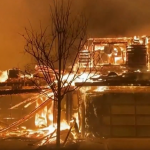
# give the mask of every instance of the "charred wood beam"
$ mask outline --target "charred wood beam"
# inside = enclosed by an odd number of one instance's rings
[[[15,81],[13,82],[0,82],[0,86],[9,86],[16,85],[20,84],[26,86],[35,86],[35,83],[31,82],[23,82]]]
[[[66,118],[68,123],[69,123],[72,117],[72,94],[70,93],[69,92],[66,96]]]
[[[81,107],[81,130],[82,136],[84,139],[85,133],[85,106],[84,102],[82,102]]]
[[[12,81],[0,82],[0,87],[11,86],[11,87],[16,85],[27,86],[35,86],[35,82],[37,81],[20,81],[19,79],[15,81]],[[40,86],[44,86],[47,84],[43,81],[39,81]]]
[[[37,93],[41,92],[42,89],[23,89],[19,90],[0,90],[0,95],[6,95],[19,94],[24,94],[27,93],[25,94],[32,93]]]
[[[97,44],[127,44],[127,41],[100,41],[96,42],[94,42],[92,43],[96,45]]]
[[[58,104],[56,100],[54,101],[53,112],[53,124],[56,124],[57,123],[57,119],[58,111],[57,112]]]
[[[107,81],[93,82],[86,82],[84,83],[80,82],[76,82],[75,85],[80,87],[81,86],[150,86],[150,81],[145,81],[147,80],[143,81],[139,81],[127,80],[113,80],[111,81]]]

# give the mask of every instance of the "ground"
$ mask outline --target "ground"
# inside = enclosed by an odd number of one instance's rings
[[[102,150],[149,150],[150,148],[150,140],[149,138],[137,139],[128,139],[130,138],[118,139],[117,138],[115,139],[98,140],[91,141],[87,141],[81,142],[77,144],[68,146],[67,148],[63,148],[63,150],[69,150],[67,149],[78,150],[97,150],[95,149]],[[52,148],[52,146],[46,146],[38,147],[29,146],[27,142],[24,142],[16,140],[11,140],[9,141],[0,141],[0,150],[56,150],[56,148]]]
[[[9,141],[0,141],[0,150],[36,150],[34,149],[39,150],[54,150],[56,149],[51,147],[54,147],[50,145],[46,146],[43,146],[39,147],[29,146],[28,143],[16,140],[11,140]],[[71,149],[74,150],[79,150],[86,149],[86,150],[90,149],[94,150],[95,149],[100,149],[98,150],[102,149],[103,145],[100,143],[93,143],[93,144],[89,142],[88,143],[86,142],[81,142],[78,144],[72,144],[66,147],[67,148],[61,148],[65,150]]]

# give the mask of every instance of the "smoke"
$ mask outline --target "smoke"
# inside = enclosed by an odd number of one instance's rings
[[[84,11],[88,19],[89,24],[88,27],[88,33],[89,37],[114,37],[123,36],[144,35],[142,34],[150,35],[150,20],[149,18],[150,14],[150,10],[149,8],[150,4],[150,0],[74,0],[73,10],[79,12],[80,10]],[[37,29],[39,26],[39,22],[41,21],[43,25],[47,25],[50,19],[50,9],[49,5],[52,0],[1,0],[0,3],[1,8],[0,11],[1,16],[0,19],[0,70],[8,69],[14,67],[24,68],[24,65],[27,64],[30,58],[23,54],[24,46],[25,42],[23,38],[18,34],[24,32],[24,27],[29,27],[29,20],[34,28]]]
[[[34,29],[35,28],[39,27],[39,23],[41,20],[42,24],[47,24],[48,19],[49,15],[49,0],[44,0],[44,2],[41,0],[3,0],[5,1],[0,1],[0,7],[1,5],[0,14],[1,14],[0,21],[0,70],[11,69],[9,68],[15,67],[24,68],[24,67],[29,60],[28,56],[27,56],[23,54],[25,42],[23,38],[19,35],[24,33],[24,27],[29,27],[29,23],[30,21],[32,25]]]
[[[86,0],[86,2],[84,6],[86,10],[86,14],[88,15],[89,23],[89,35],[93,37],[97,36],[98,37],[106,37],[110,36],[114,37],[119,36],[132,36],[136,34],[137,35],[150,34],[150,21],[149,17],[150,13],[149,4],[150,6],[150,1],[146,0],[91,0]]]

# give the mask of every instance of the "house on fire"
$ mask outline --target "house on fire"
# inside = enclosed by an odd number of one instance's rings
[[[92,57],[92,67],[95,67],[101,71],[98,77],[91,79],[93,81],[87,82],[83,85],[80,91],[80,96],[84,104],[82,106],[82,122],[81,120],[82,131],[91,134],[98,137],[115,138],[126,137],[131,138],[139,138],[150,137],[150,83],[149,60],[149,37],[145,36],[140,37],[136,37],[130,38],[90,38],[86,46],[86,55],[82,53],[78,63],[82,63],[83,66],[89,63],[85,56],[88,54]],[[79,87],[83,83],[76,83]]]
[[[88,81],[83,84],[82,82],[76,82],[75,84],[82,87],[78,90],[67,94],[62,101],[62,120],[66,120],[68,124],[73,116],[76,118],[79,129],[83,137],[93,137],[109,139],[138,139],[142,140],[150,138],[150,68],[149,64],[150,56],[150,38],[147,36],[142,36],[140,37],[136,36],[134,37],[110,38],[90,38],[79,55],[78,63],[83,69],[88,66],[89,68],[98,70],[97,76],[91,77]],[[56,120],[55,113],[53,113],[53,119]],[[45,126],[48,123],[45,119]],[[149,141],[145,140],[148,145]]]

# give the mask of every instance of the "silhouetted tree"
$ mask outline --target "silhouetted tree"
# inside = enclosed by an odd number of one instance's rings
[[[50,8],[51,12],[51,21],[49,26],[43,30],[40,25],[40,32],[35,32],[32,27],[29,29],[25,28],[26,34],[22,36],[26,39],[25,51],[32,56],[42,73],[42,77],[46,82],[52,91],[54,95],[54,99],[57,103],[57,110],[58,108],[57,117],[57,137],[56,142],[57,146],[60,146],[60,132],[61,110],[61,102],[65,95],[69,92],[75,91],[78,87],[74,85],[74,82],[80,78],[86,71],[86,77],[84,77],[83,81],[86,81],[90,76],[91,69],[90,68],[91,63],[90,59],[90,55],[87,56],[87,62],[84,66],[78,63],[79,56],[82,49],[83,50],[85,43],[87,39],[86,33],[87,29],[87,22],[86,18],[82,15],[75,14],[71,14],[72,2],[71,0],[62,1],[64,0],[53,0],[53,4]]]

